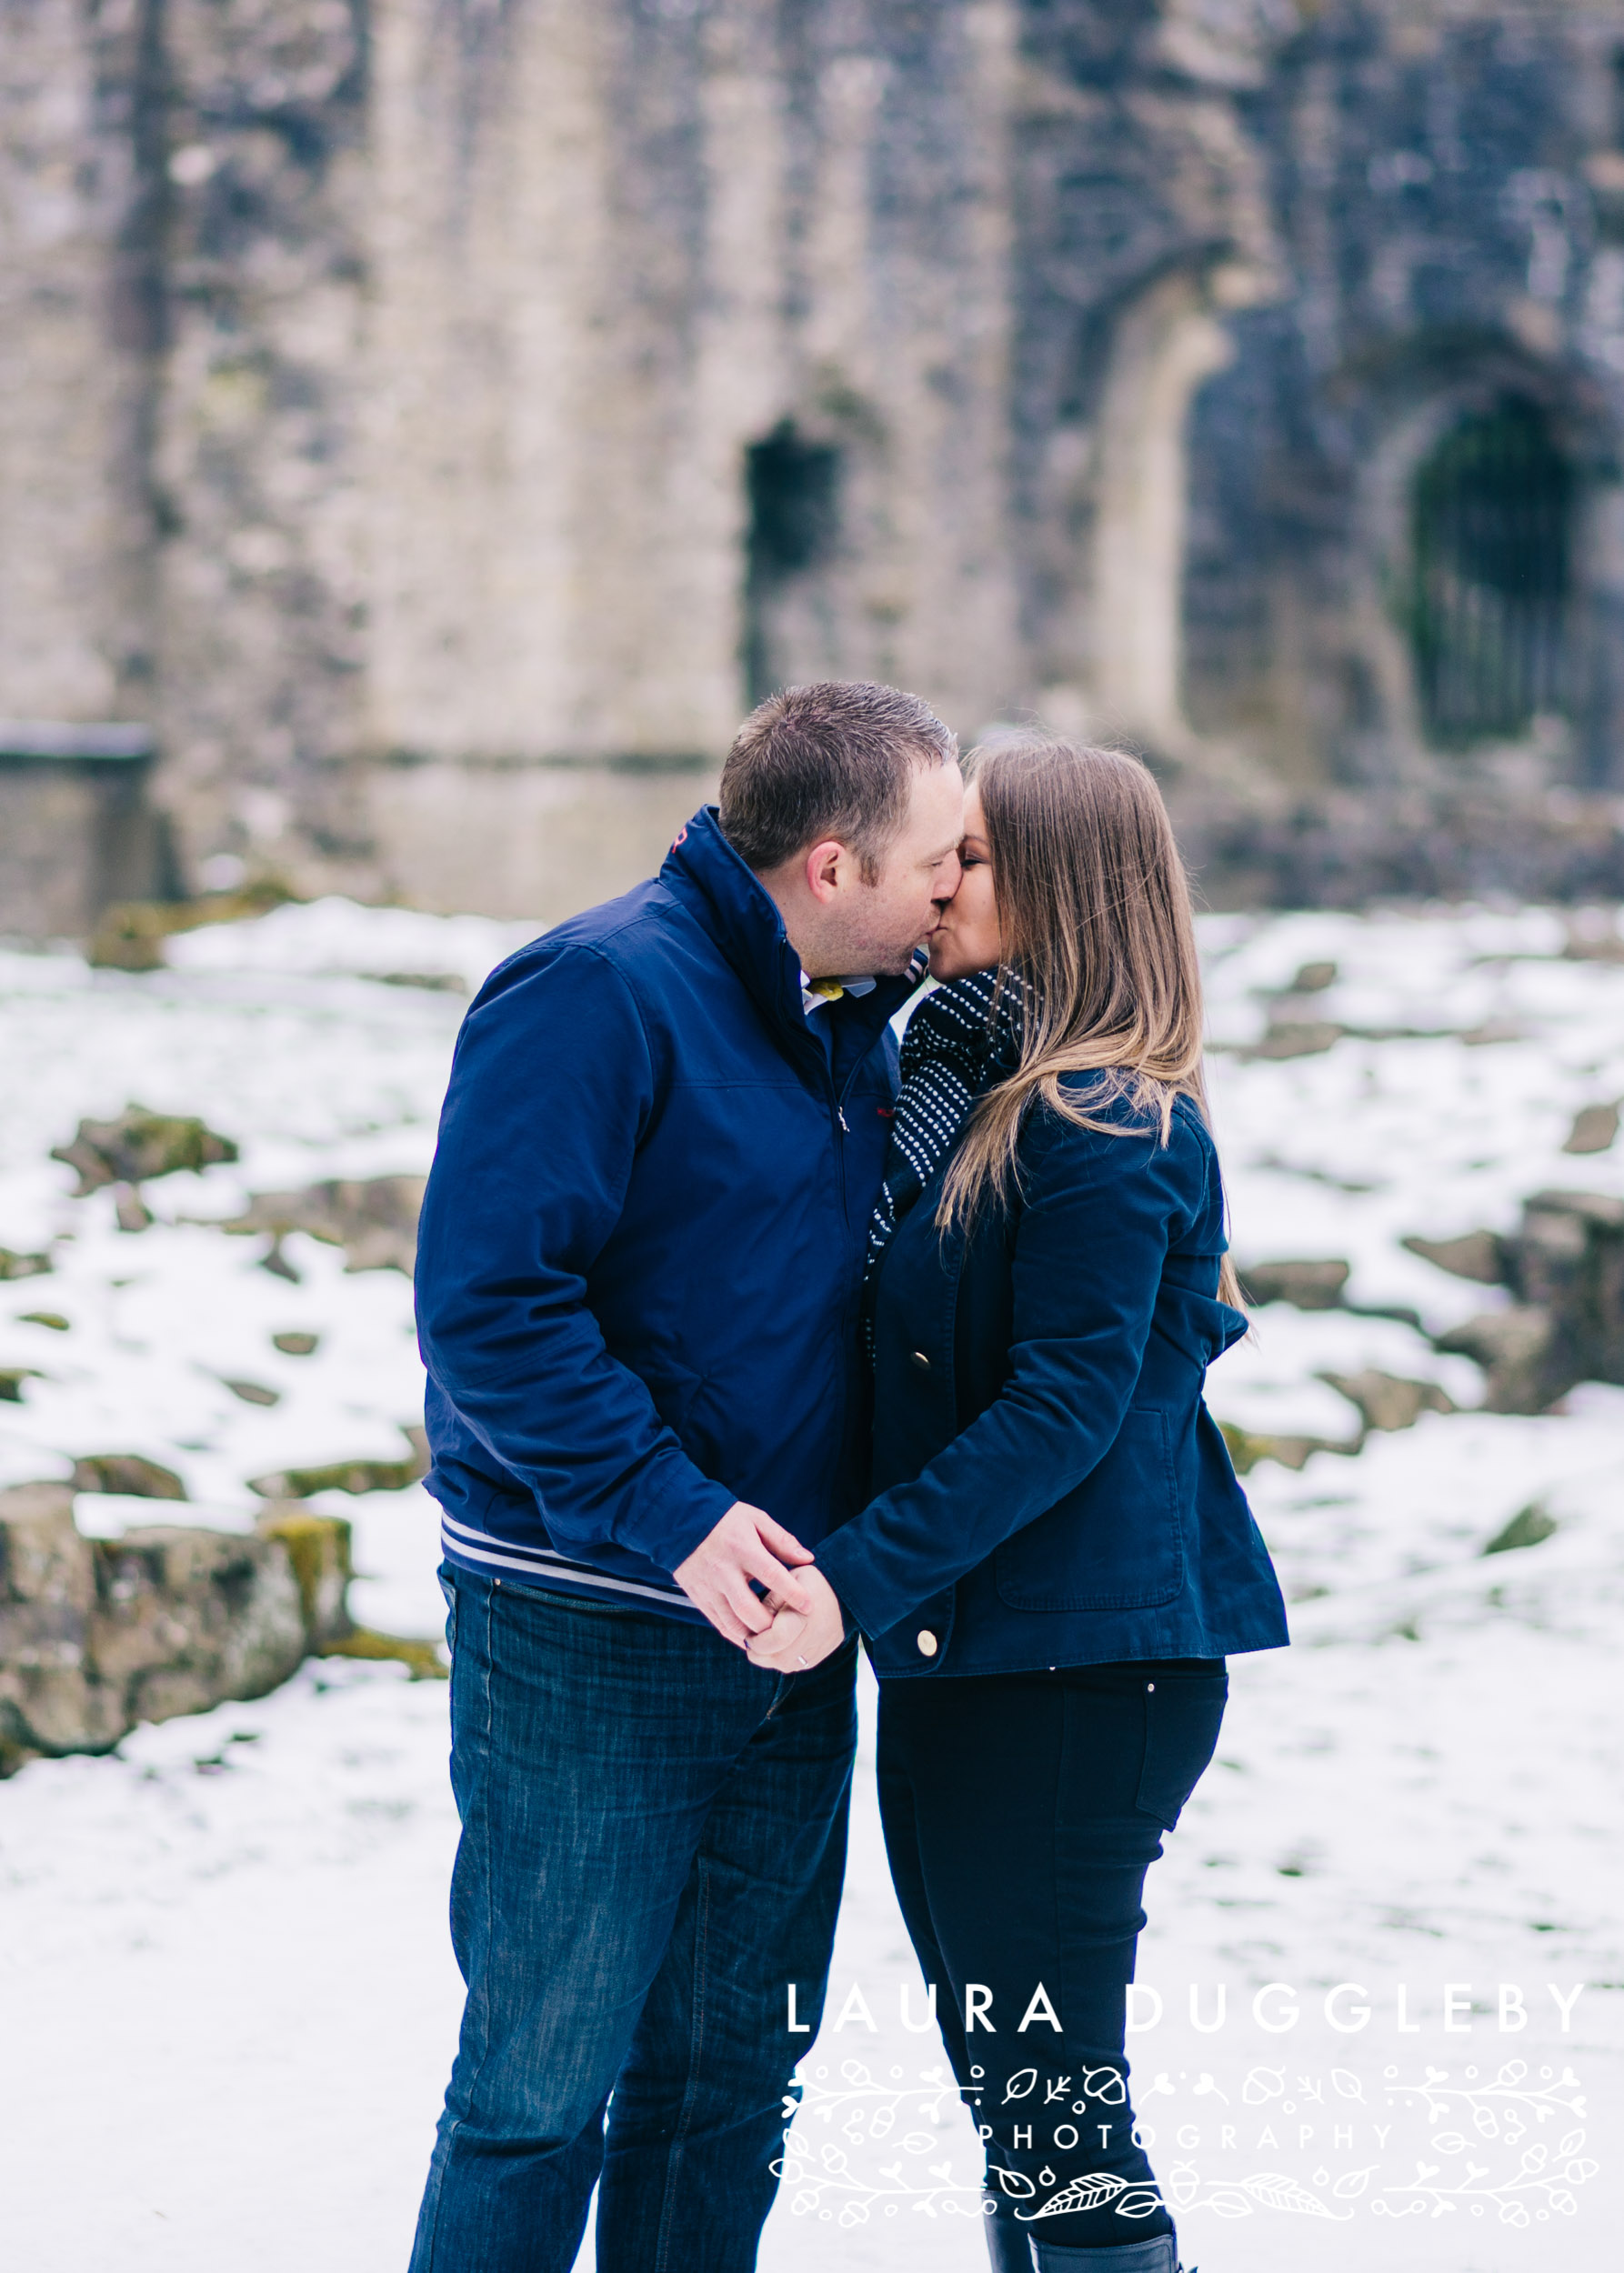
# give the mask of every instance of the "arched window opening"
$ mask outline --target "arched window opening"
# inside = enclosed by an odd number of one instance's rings
[[[796,635],[797,603],[837,550],[841,456],[837,446],[807,439],[786,419],[767,437],[746,449],[745,476],[748,519],[747,542],[744,667],[747,701],[753,706],[783,683],[795,664],[791,650],[804,644]]]
[[[1490,409],[1466,416],[1442,438],[1416,476],[1412,496],[1412,642],[1422,718],[1429,739],[1445,746],[1519,736],[1538,716],[1564,711],[1568,699],[1565,646],[1573,476],[1537,405],[1509,396]]]

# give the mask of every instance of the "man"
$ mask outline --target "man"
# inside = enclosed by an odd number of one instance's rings
[[[745,721],[724,769],[719,800],[684,828],[657,879],[546,934],[492,974],[462,1027],[421,1227],[416,1293],[452,1637],[452,1778],[463,1827],[452,1887],[452,1937],[469,1994],[421,2214],[411,2273],[566,2273],[601,2166],[596,2247],[602,2273],[730,2273],[751,2267],[774,2189],[784,2092],[807,2037],[787,2034],[786,1984],[796,1985],[801,2023],[817,2026],[843,1872],[854,1719],[855,1634],[814,1670],[757,1668],[744,1647],[772,1624],[761,1596],[807,1607],[795,1569],[865,1495],[867,1413],[856,1335],[862,1256],[896,1090],[890,1017],[918,979],[916,952],[956,888],[963,794],[953,736],[920,701],[878,685],[830,683],[777,695]]]

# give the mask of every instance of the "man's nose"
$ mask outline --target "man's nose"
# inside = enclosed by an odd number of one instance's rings
[[[946,907],[956,896],[963,876],[962,865],[956,852],[945,866],[938,880],[937,889],[933,896],[933,903],[939,907]]]

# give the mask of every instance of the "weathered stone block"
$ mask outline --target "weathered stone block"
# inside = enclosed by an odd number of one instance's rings
[[[1507,1284],[1508,1258],[1504,1242],[1491,1231],[1478,1230],[1439,1242],[1417,1236],[1405,1237],[1400,1243],[1404,1248],[1451,1275],[1479,1283],[1494,1285]]]
[[[89,1545],[75,1529],[72,1512],[73,1488],[66,1484],[43,1483],[12,1487],[0,1493],[0,1602],[83,1617],[89,1612],[95,1591]]]
[[[1565,1153],[1577,1156],[1604,1152],[1610,1148],[1619,1135],[1620,1124],[1620,1106],[1617,1101],[1584,1106],[1576,1114],[1571,1129],[1562,1147]]]
[[[350,1524],[344,1518],[312,1514],[296,1500],[288,1504],[274,1504],[258,1517],[256,1528],[263,1537],[280,1542],[286,1550],[296,1579],[306,1633],[312,1648],[321,1651],[353,1630],[346,1598],[352,1572]]]
[[[289,1676],[309,1647],[292,1558],[282,1542],[194,1529],[151,1527],[127,1532],[121,1540],[95,1543],[99,1597],[86,1636],[91,1660],[110,1677],[133,1681],[132,1718],[147,1712],[142,1692],[196,1695],[208,1702],[264,1694]]]
[[[1325,1020],[1286,1019],[1271,1019],[1263,1039],[1244,1055],[1258,1058],[1279,1060],[1325,1053],[1345,1036],[1347,1029],[1339,1024]]]
[[[1380,1432],[1401,1431],[1413,1426],[1425,1410],[1449,1415],[1457,1409],[1452,1399],[1438,1383],[1393,1376],[1377,1368],[1367,1368],[1353,1376],[1327,1371],[1319,1377],[1357,1407],[1367,1429]]]
[[[272,1244],[266,1261],[290,1276],[290,1267],[280,1257],[280,1243],[293,1231],[302,1231],[321,1241],[344,1247],[347,1270],[396,1267],[410,1277],[415,1268],[416,1227],[426,1179],[410,1176],[390,1176],[365,1180],[330,1180],[297,1191],[253,1195],[245,1213],[222,1224],[221,1228],[236,1235],[268,1234]]]
[[[342,1593],[348,1576],[347,1545],[312,1595],[313,1621],[307,1626],[295,1553],[286,1539],[165,1526],[133,1530],[115,1541],[88,1541],[74,1527],[72,1487],[37,1484],[0,1493],[0,1775],[37,1755],[108,1749],[136,1721],[206,1709],[227,1698],[263,1695],[349,1624]]]
[[[164,941],[171,936],[218,923],[238,922],[266,914],[295,897],[278,880],[266,876],[237,891],[205,894],[190,900],[125,900],[106,907],[88,945],[87,957],[94,966],[135,971],[156,970],[165,965]]]
[[[1488,1542],[1481,1551],[1485,1556],[1519,1550],[1539,1545],[1557,1532],[1560,1526],[1538,1501],[1521,1508],[1496,1536]]]
[[[1302,1310],[1325,1310],[1338,1307],[1350,1273],[1350,1264],[1340,1258],[1273,1260],[1245,1265],[1240,1271],[1244,1298],[1254,1307],[1265,1307],[1275,1301],[1284,1301]]]
[[[1358,1454],[1363,1438],[1360,1434],[1341,1441],[1312,1436],[1279,1434],[1248,1430],[1228,1420],[1218,1424],[1237,1475],[1243,1477],[1266,1458],[1294,1472],[1301,1471],[1315,1453],[1324,1451],[1344,1456]]]
[[[72,1142],[54,1148],[50,1157],[75,1168],[80,1178],[76,1197],[110,1184],[134,1186],[168,1174],[236,1161],[239,1154],[236,1143],[208,1129],[200,1117],[158,1114],[133,1103],[113,1122],[81,1121]]]
[[[1489,1377],[1485,1406],[1490,1412],[1534,1414],[1543,1410],[1571,1384],[1555,1357],[1556,1327],[1549,1312],[1539,1306],[1519,1305],[1476,1316],[1438,1338],[1436,1346],[1442,1352],[1467,1356],[1483,1367]]]
[[[25,1253],[0,1247],[0,1282],[21,1279],[51,1273],[52,1266],[49,1255],[42,1253]]]
[[[90,1546],[73,1527],[71,1490],[63,1485],[37,1484],[0,1492],[0,1775],[43,1751],[103,1748],[123,1732],[115,1708],[89,1677],[85,1659],[87,1619],[95,1591]]]
[[[72,1483],[73,1490],[181,1501],[188,1498],[184,1483],[179,1475],[142,1455],[109,1453],[84,1457],[75,1461]]]
[[[252,1479],[248,1488],[268,1500],[299,1502],[326,1491],[342,1491],[355,1497],[382,1490],[400,1490],[419,1480],[427,1471],[428,1461],[421,1430],[411,1430],[406,1432],[414,1441],[411,1456],[398,1460],[356,1459],[284,1471]]]

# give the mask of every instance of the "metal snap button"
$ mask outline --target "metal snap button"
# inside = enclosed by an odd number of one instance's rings
[[[919,1651],[928,1657],[937,1654],[938,1644],[937,1638],[934,1633],[928,1629],[921,1629],[917,1637],[917,1645]]]
[[[927,1356],[922,1351],[916,1350],[910,1353],[910,1361],[922,1371],[929,1371],[930,1362]]]

